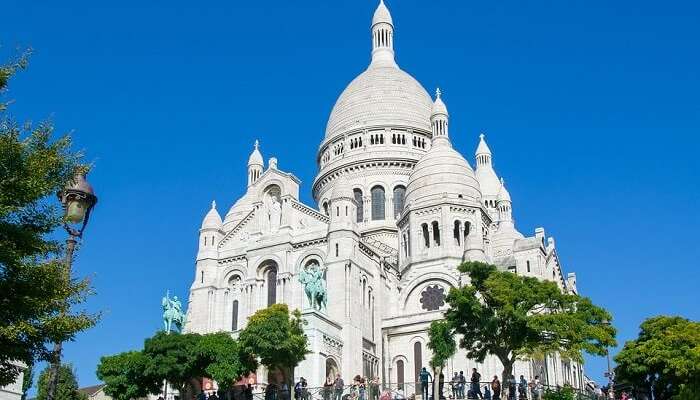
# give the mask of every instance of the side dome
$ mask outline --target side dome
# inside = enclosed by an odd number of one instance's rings
[[[326,127],[326,140],[351,130],[374,126],[405,126],[430,131],[430,117],[433,104],[430,96],[420,83],[410,75],[396,66],[371,65],[368,69],[355,78],[340,95],[333,108]]]
[[[345,180],[337,184],[334,188],[331,195],[331,201],[338,199],[347,199],[355,202],[354,194],[352,189]]]
[[[222,220],[216,208],[216,202],[213,200],[211,208],[203,220],[201,227],[201,229],[221,229],[222,225]]]
[[[409,178],[406,193],[406,203],[412,206],[436,200],[449,199],[463,199],[478,204],[481,197],[480,187],[473,170],[463,156],[453,149],[447,137],[440,140],[436,140],[432,148],[419,160]]]

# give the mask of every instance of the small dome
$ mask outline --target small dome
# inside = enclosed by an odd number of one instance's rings
[[[202,223],[201,229],[220,229],[222,225],[222,220],[216,208],[216,202],[212,200],[212,207],[205,217]]]
[[[444,115],[448,116],[449,115],[445,103],[442,101],[441,96],[441,92],[439,88],[436,91],[436,98],[433,104],[432,111],[432,115]]]
[[[499,202],[504,201],[512,202],[511,201],[511,197],[504,184],[504,181],[501,177],[501,184],[500,189],[498,193],[498,198],[497,198]]]
[[[387,23],[393,25],[393,21],[390,13],[383,0],[380,0],[380,3],[374,13],[372,21],[372,26],[373,26],[379,23]]]
[[[262,166],[264,165],[263,158],[259,150],[259,142],[260,141],[256,140],[254,145],[254,149],[250,156],[248,161],[248,165],[257,165]]]
[[[513,250],[516,239],[517,240],[525,237],[519,232],[515,228],[512,222],[507,223],[501,223],[495,232],[492,237],[491,243],[494,254],[497,256],[505,254]]]
[[[406,203],[411,205],[444,198],[472,200],[478,204],[481,197],[480,187],[473,170],[463,156],[453,149],[448,137],[441,137],[433,140],[433,147],[419,160],[409,178],[406,193]]]

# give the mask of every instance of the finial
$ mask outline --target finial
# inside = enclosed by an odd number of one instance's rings
[[[504,186],[504,178],[502,177],[501,176],[500,181],[501,185]]]
[[[480,133],[479,136],[480,140],[481,140],[483,141],[485,136],[484,133]]]
[[[437,87],[436,92],[436,99],[440,99],[441,93],[441,91],[439,87]]]
[[[214,199],[211,204],[212,208],[212,209],[216,209],[216,202]]]
[[[259,141],[256,139],[254,143],[254,148],[257,150],[259,146]]]

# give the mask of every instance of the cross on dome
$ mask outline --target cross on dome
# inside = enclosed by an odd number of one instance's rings
[[[211,205],[212,209],[216,209],[216,201],[214,200],[213,199]]]
[[[441,93],[441,91],[439,87],[437,87],[436,92],[436,98],[439,99],[440,99]]]

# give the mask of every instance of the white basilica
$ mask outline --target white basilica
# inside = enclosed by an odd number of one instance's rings
[[[448,289],[468,283],[456,268],[464,260],[484,260],[514,273],[556,281],[563,290],[576,291],[575,274],[563,275],[553,239],[540,227],[528,238],[518,231],[513,222],[511,197],[492,166],[492,154],[482,134],[476,149],[474,167],[451,146],[448,111],[438,91],[434,101],[417,80],[397,66],[394,55],[394,25],[389,11],[382,0],[374,14],[371,27],[372,52],[370,65],[346,87],[334,105],[317,156],[319,170],[312,187],[315,207],[299,201],[299,181],[293,174],[280,170],[274,157],[265,164],[257,142],[248,162],[248,191],[228,210],[223,221],[214,203],[205,217],[200,230],[195,278],[190,290],[186,332],[237,331],[245,327],[249,315],[274,303],[285,303],[302,311],[312,352],[296,370],[295,377],[305,376],[311,386],[320,386],[327,375],[340,371],[347,383],[354,375],[378,376],[384,384],[402,384],[418,381],[418,369],[428,365],[427,329],[432,320],[441,319]],[[539,374],[545,383],[582,387],[583,366],[551,355],[543,361],[521,361],[513,372],[529,379]],[[493,357],[478,365],[460,350],[445,368],[446,380],[461,369],[468,377],[472,367],[478,368],[485,380],[501,374],[500,362]],[[309,269],[320,269],[327,292],[327,306],[312,308],[299,277]],[[265,383],[269,374],[261,368],[257,378]]]

